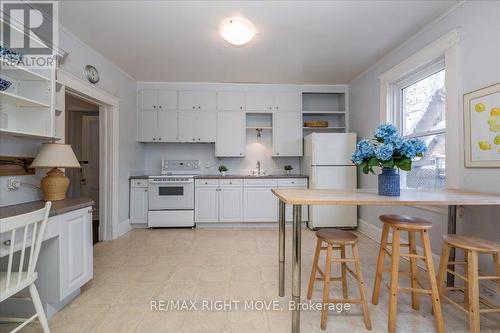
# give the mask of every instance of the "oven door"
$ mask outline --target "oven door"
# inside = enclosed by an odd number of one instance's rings
[[[185,181],[157,181],[149,180],[149,201],[148,205],[150,210],[187,210],[194,209],[194,184],[192,179]]]

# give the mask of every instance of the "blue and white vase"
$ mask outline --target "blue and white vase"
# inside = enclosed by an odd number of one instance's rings
[[[382,168],[382,173],[378,175],[378,189],[379,195],[388,196],[400,196],[400,175],[397,173],[395,168]]]

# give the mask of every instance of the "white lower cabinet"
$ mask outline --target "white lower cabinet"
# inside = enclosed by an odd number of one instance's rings
[[[207,223],[218,222],[219,218],[219,194],[218,187],[213,187],[209,186],[207,187],[197,187],[195,191],[195,222],[200,223]]]
[[[278,217],[277,214],[277,198],[271,191],[272,187],[257,187],[253,188],[244,188],[244,210],[245,208],[244,220],[250,222],[276,222]]]
[[[130,223],[135,224],[147,224],[148,210],[148,193],[147,180],[142,179],[138,180],[134,179],[130,181],[130,209],[129,213]]]
[[[243,187],[221,187],[219,193],[219,222],[241,222],[243,219]]]
[[[60,271],[60,299],[63,299],[79,288],[93,277],[93,253],[92,230],[92,212],[90,208],[85,208],[61,215],[60,218],[60,245],[59,249]]]

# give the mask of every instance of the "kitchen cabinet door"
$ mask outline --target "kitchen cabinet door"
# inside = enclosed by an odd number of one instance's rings
[[[246,147],[246,136],[245,117],[245,113],[241,112],[219,111],[217,114],[217,130],[215,148],[216,156],[227,157],[242,157],[245,155]]]
[[[217,94],[216,92],[208,91],[198,91],[197,93],[198,109],[203,110],[212,110],[212,111],[217,109]]]
[[[138,120],[139,124],[138,129],[138,142],[156,142],[158,125],[158,111],[146,111],[140,110],[138,116]]]
[[[178,103],[177,96],[177,91],[165,90],[159,90],[158,93],[158,107],[160,110],[173,111],[177,110]]]
[[[201,187],[195,189],[195,222],[199,223],[203,223],[218,222],[219,218],[219,192],[217,187]]]
[[[147,187],[142,188],[136,187],[130,187],[130,223],[137,224],[147,224],[148,206],[148,191]]]
[[[178,112],[167,111],[163,112],[163,111],[158,113],[158,126],[157,141],[162,142],[178,142]]]
[[[266,111],[271,112],[273,109],[273,94],[269,92],[246,92],[246,111]]]
[[[158,91],[156,90],[143,90],[139,91],[139,109],[142,110],[156,110],[158,105]]]
[[[243,187],[221,187],[219,193],[219,222],[239,222],[243,221]]]
[[[277,198],[271,191],[271,187],[256,187],[254,188],[244,188],[244,221],[253,222],[277,222],[277,204],[278,206]]]
[[[302,94],[299,92],[278,92],[274,93],[274,97],[273,101],[275,110],[288,111],[302,111]]]
[[[198,99],[197,92],[195,91],[179,91],[179,109],[182,110],[194,110],[198,109]]]
[[[207,112],[198,112],[196,122],[197,134],[196,138],[198,142],[216,142],[217,122],[217,117],[216,112],[209,111]]]
[[[303,141],[302,120],[302,116],[300,112],[275,112],[273,115],[273,156],[283,157],[290,156],[303,156]]]
[[[92,226],[92,214],[91,209],[85,208],[62,215],[61,226],[59,254],[60,262],[60,298],[63,299],[79,288],[93,277],[93,255]]]
[[[197,142],[198,136],[197,129],[197,112],[190,111],[178,112],[178,136],[180,142]]]
[[[245,92],[229,92],[223,91],[225,92],[217,92],[217,109],[223,111],[241,111],[245,109]]]

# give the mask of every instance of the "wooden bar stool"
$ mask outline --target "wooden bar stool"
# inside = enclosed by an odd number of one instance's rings
[[[493,242],[471,236],[451,235],[443,235],[444,240],[438,278],[438,287],[441,297],[465,312],[469,314],[469,325],[471,333],[480,333],[480,313],[489,313],[500,312],[500,308],[489,301],[479,297],[479,282],[482,280],[496,280],[500,289],[500,245]],[[488,276],[479,272],[478,267],[478,254],[491,254],[493,258],[493,262],[496,272],[496,276]],[[448,272],[464,281],[464,287],[445,287],[446,274]],[[446,291],[464,291],[464,302],[463,306],[445,295]],[[449,261],[449,256],[451,248],[460,249],[464,251],[464,261]],[[460,274],[455,271],[455,265],[464,265],[464,275]],[[480,309],[480,302],[487,306],[489,309]],[[451,265],[454,269],[447,269]]]
[[[321,229],[315,233],[318,239],[309,283],[307,298],[310,300],[312,296],[314,282],[317,280],[324,281],[323,294],[323,304],[321,320],[321,329],[325,331],[328,312],[328,304],[343,303],[360,303],[362,307],[365,325],[368,330],[372,329],[364,288],[364,281],[362,275],[358,249],[357,247],[358,239],[356,235],[350,232],[336,229]],[[349,299],[348,295],[347,278],[347,273],[349,273],[356,279],[358,286],[360,299]],[[329,288],[331,281],[342,281],[342,286],[343,298],[339,299],[330,299]],[[341,264],[341,277],[331,277],[331,262],[337,262]],[[319,256],[321,250],[326,250],[326,263],[324,272],[318,267]],[[346,246],[351,246],[353,258],[346,258]],[[340,258],[332,258],[333,250],[340,250]],[[354,272],[348,265],[349,261],[355,264]],[[327,246],[322,246],[324,241]],[[316,276],[319,271],[320,277]]]
[[[427,294],[431,296],[434,315],[435,316],[437,332],[444,332],[444,326],[439,295],[432,258],[432,254],[428,232],[432,227],[432,223],[423,219],[399,215],[383,215],[379,217],[383,223],[383,227],[376,272],[372,301],[374,305],[378,304],[381,283],[383,272],[387,271],[391,271],[389,306],[388,332],[392,333],[396,332],[397,306],[397,296],[399,291],[412,293],[412,309],[419,310],[419,294]],[[417,260],[421,259],[426,263],[427,277],[430,285],[430,289],[424,289],[417,279]],[[405,273],[410,275],[411,288],[398,287],[399,273]],[[400,257],[406,257],[410,259],[410,272],[399,272],[399,261]],[[424,251],[423,255],[418,255],[416,247],[416,236],[419,233],[421,237]],[[391,268],[384,268],[384,263],[385,253],[392,257]],[[400,244],[401,231],[408,233],[408,238],[409,242],[406,244]],[[409,247],[408,253],[400,253],[400,247]],[[392,228],[392,242],[388,244],[388,235]],[[389,245],[392,249],[392,254],[388,249]]]

